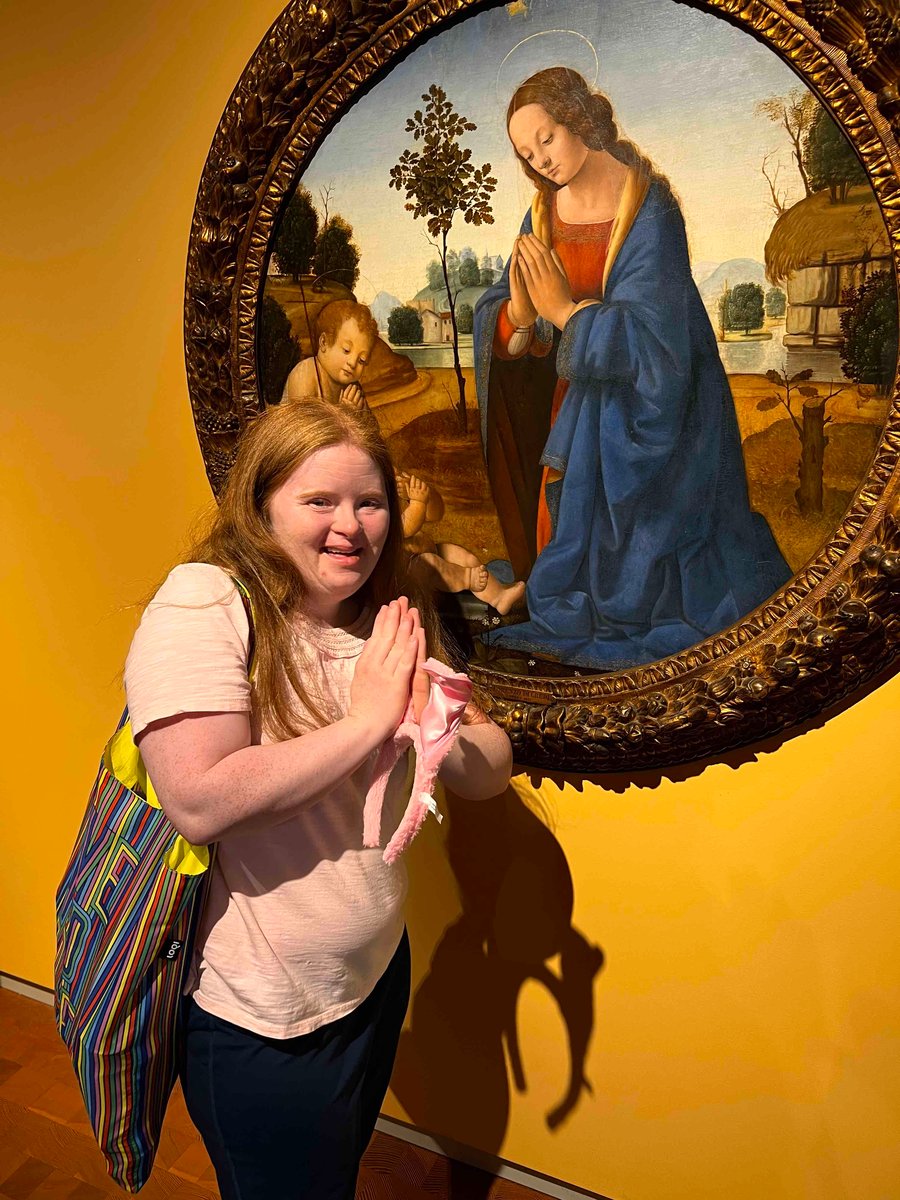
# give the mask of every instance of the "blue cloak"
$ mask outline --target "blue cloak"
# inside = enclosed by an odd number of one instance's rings
[[[474,333],[476,380],[488,474],[516,573],[525,574],[529,522],[536,511],[541,463],[562,473],[556,496],[549,497],[553,537],[534,562],[525,591],[530,619],[486,635],[492,644],[541,653],[570,664],[619,670],[675,654],[735,623],[777,591],[792,575],[764,518],[751,510],[734,403],[706,311],[691,275],[685,227],[678,204],[665,182],[653,178],[609,264],[602,301],[581,306],[558,333],[550,360],[492,361],[492,345],[498,312],[509,296],[508,261],[502,279],[482,295],[476,307]],[[549,404],[557,376],[570,384],[537,462],[529,462],[529,441],[543,440],[549,425]],[[502,380],[509,367],[518,370],[518,384]],[[521,231],[533,231],[532,212],[527,213]]]

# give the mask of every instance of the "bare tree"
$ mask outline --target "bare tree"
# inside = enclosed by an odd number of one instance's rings
[[[789,377],[785,371],[768,370],[765,377],[780,390],[757,402],[758,411],[768,411],[779,406],[784,407],[800,439],[801,451],[798,467],[798,486],[794,494],[801,515],[823,512],[824,504],[824,453],[829,440],[825,435],[825,427],[832,422],[832,417],[826,414],[827,403],[846,390],[846,386],[837,386],[834,381],[829,382],[827,395],[821,394],[818,387],[808,384],[813,372],[808,369]],[[794,410],[793,392],[802,397],[800,417]]]
[[[335,186],[333,180],[326,185],[319,188],[319,195],[322,212],[321,227],[323,230],[328,227],[330,201],[333,197]]]
[[[762,173],[769,187],[771,196],[770,205],[778,219],[786,212],[788,207],[786,190],[778,188],[778,178],[782,164],[776,161],[773,174],[770,174],[769,162],[772,157],[771,153],[763,156],[761,167]]]
[[[769,97],[757,103],[754,110],[756,114],[764,116],[774,124],[782,126],[787,134],[792,146],[792,154],[801,177],[806,197],[812,194],[812,190],[804,159],[804,144],[806,136],[819,109],[818,102],[812,93],[803,88],[793,88],[786,95]]]

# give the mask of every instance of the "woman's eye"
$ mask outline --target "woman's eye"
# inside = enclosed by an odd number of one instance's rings
[[[313,497],[308,502],[311,506],[319,508],[328,507],[329,501],[324,497]]]
[[[551,143],[553,139],[553,135],[549,135],[543,142],[544,145],[547,145]]]

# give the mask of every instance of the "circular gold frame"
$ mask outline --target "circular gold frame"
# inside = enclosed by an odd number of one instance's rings
[[[769,737],[827,710],[874,676],[894,667],[900,645],[900,471],[900,393],[895,382],[893,405],[869,472],[840,525],[823,548],[772,600],[723,633],[669,659],[627,672],[584,678],[531,679],[494,672],[473,662],[470,669],[490,714],[510,735],[519,764],[580,772],[630,771],[685,762]],[[215,493],[222,487],[245,423],[262,408],[256,373],[255,333],[267,253],[283,199],[325,135],[361,91],[381,77],[399,57],[448,24],[495,4],[497,0],[294,0],[275,22],[248,64],[224,111],[201,178],[190,237],[185,298],[186,365],[193,412],[206,470]],[[856,146],[880,203],[897,268],[900,249],[900,17],[889,15],[887,0],[691,0],[692,7],[722,16],[779,52],[820,96]]]

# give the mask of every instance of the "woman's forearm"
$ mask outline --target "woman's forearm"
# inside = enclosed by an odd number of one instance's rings
[[[487,720],[482,722],[462,725],[456,742],[440,767],[439,779],[455,793],[469,800],[484,800],[499,794],[505,790],[510,778],[512,767],[512,752],[508,737],[494,722]]]
[[[147,732],[141,740],[141,752],[161,804],[177,830],[194,844],[206,844],[229,834],[247,832],[285,821],[351,776],[381,744],[384,734],[355,717],[348,717],[290,740],[266,745],[250,745],[246,714],[210,714],[180,720],[176,726]],[[221,757],[223,739],[231,738],[234,748]]]

